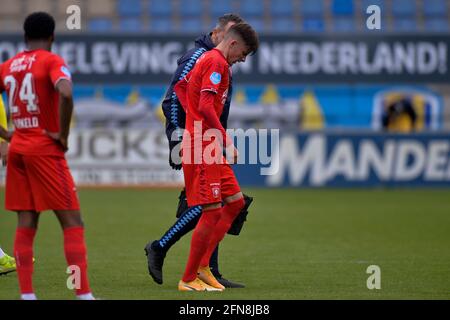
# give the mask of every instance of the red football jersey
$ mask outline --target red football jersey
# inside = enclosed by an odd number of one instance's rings
[[[228,63],[222,53],[218,49],[213,49],[203,54],[197,61],[196,64],[189,74],[185,77],[188,82],[187,92],[186,130],[191,133],[191,140],[193,139],[194,129],[194,121],[202,121],[202,135],[208,128],[202,115],[199,111],[200,95],[202,91],[211,91],[216,93],[214,101],[214,109],[219,119],[222,113],[224,104],[227,98],[229,83],[230,68]]]
[[[71,80],[71,75],[63,59],[57,55],[45,50],[39,50],[24,51],[0,65],[0,92],[7,90],[10,111],[15,130],[10,147],[11,151],[23,154],[34,155],[59,155],[64,154],[61,146],[44,132],[59,132],[59,95],[55,88],[58,81],[62,79]]]

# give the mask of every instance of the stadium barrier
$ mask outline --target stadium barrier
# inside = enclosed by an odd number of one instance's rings
[[[281,133],[279,137],[269,140],[271,144],[266,151],[267,155],[260,155],[261,141],[257,139],[238,146],[241,156],[240,163],[233,166],[237,176],[242,186],[274,187],[379,187],[450,187],[450,133],[392,134],[383,134],[371,132],[356,132],[348,133],[319,131],[308,133]],[[166,138],[162,130],[138,129],[127,130],[110,128],[98,130],[90,129],[72,131],[69,143],[70,150],[67,155],[76,183],[80,186],[181,186],[183,182],[182,172],[172,170],[168,164],[168,150]],[[4,168],[1,179],[4,184]]]
[[[280,136],[279,144],[272,153],[272,160],[270,165],[272,174],[264,176],[259,174],[261,165],[236,165],[235,171],[241,184],[247,186],[282,187],[409,187],[413,186],[422,187],[450,187],[450,133],[394,134],[387,134],[368,132],[341,133],[337,132],[317,132],[313,133],[285,134]]]

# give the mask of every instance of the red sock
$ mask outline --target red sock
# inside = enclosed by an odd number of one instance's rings
[[[64,234],[64,250],[67,262],[69,266],[78,266],[80,271],[80,287],[75,289],[77,295],[89,293],[91,292],[89,285],[87,273],[87,259],[86,248],[84,238],[84,227],[71,227],[63,230]]]
[[[207,249],[211,234],[213,230],[215,225],[220,217],[223,208],[218,208],[216,209],[208,210],[203,212],[200,219],[195,228],[192,236],[189,256],[186,268],[182,280],[185,282],[189,282],[195,280],[197,276],[197,272],[200,264],[200,261],[206,250]]]
[[[219,220],[216,224],[210,238],[210,241],[204,255],[203,256],[200,263],[200,266],[204,267],[209,265],[210,259],[213,252],[219,243],[224,237],[226,233],[229,229],[234,220],[240,212],[244,206],[245,202],[243,198],[235,201],[227,204],[222,208],[222,214]]]
[[[32,282],[33,266],[33,246],[34,238],[36,233],[36,229],[30,228],[17,228],[16,233],[14,245],[14,255],[16,260],[16,264],[19,283],[20,289],[21,294],[25,294],[34,293]]]

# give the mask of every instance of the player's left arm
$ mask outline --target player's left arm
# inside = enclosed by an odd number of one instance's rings
[[[73,98],[72,83],[68,79],[63,79],[57,82],[56,88],[59,93],[59,107],[60,125],[59,140],[63,146],[65,152],[68,150],[68,140],[70,129],[70,124],[73,111]]]
[[[47,133],[53,138],[61,143],[64,151],[68,151],[68,138],[70,129],[70,125],[73,109],[73,91],[70,71],[61,57],[54,55],[49,63],[50,67],[50,78],[55,87],[55,88],[59,95],[59,119],[60,131],[57,133]]]

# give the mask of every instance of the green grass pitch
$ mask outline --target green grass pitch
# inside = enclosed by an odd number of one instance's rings
[[[177,283],[183,272],[189,248],[190,234],[174,246],[164,262],[164,285],[156,285],[148,275],[143,247],[148,241],[160,236],[173,221],[179,190],[171,189],[83,189],[79,194],[86,228],[91,286],[95,295],[102,299],[450,299],[450,191],[442,189],[424,190],[353,190],[243,189],[255,199],[240,237],[227,236],[221,244],[220,261],[221,271],[227,278],[244,282],[248,288],[230,290],[220,293],[182,293],[177,291]],[[34,285],[39,299],[74,299],[74,294],[65,287],[67,277],[62,242],[62,234],[53,214],[45,211],[42,215],[35,245],[35,262]],[[16,222],[15,214],[2,211],[0,222],[0,246],[11,254]],[[0,299],[17,299],[19,295],[16,273],[0,277]],[[369,290],[366,286],[368,275],[365,270],[371,265],[378,265],[381,269],[381,290]]]

